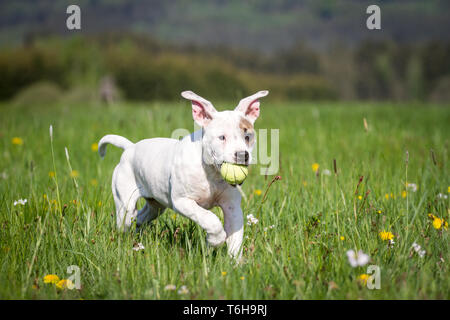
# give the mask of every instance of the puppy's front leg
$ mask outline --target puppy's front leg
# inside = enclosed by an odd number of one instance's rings
[[[201,207],[193,200],[186,198],[181,198],[173,201],[173,209],[179,213],[189,218],[201,226],[207,233],[207,240],[210,245],[215,247],[223,244],[226,238],[226,234],[224,230],[221,222],[219,218],[212,212]]]
[[[219,204],[224,214],[225,230],[227,237],[226,241],[228,249],[228,253],[238,261],[240,261],[242,254],[242,250],[241,246],[243,241],[244,228],[243,217],[243,213],[241,207],[241,196],[239,192],[234,188],[224,194],[220,199]]]

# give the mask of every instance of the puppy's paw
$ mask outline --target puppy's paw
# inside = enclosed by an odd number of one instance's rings
[[[207,234],[207,237],[206,237],[208,245],[212,246],[213,247],[217,247],[221,245],[225,242],[226,238],[226,234],[224,230],[222,229],[219,233],[215,234]]]

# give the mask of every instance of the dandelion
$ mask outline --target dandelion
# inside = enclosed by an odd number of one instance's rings
[[[185,285],[183,285],[183,287],[182,285],[178,291],[178,294],[188,294],[189,292],[189,291]]]
[[[251,214],[247,215],[247,225],[251,226],[250,225],[258,223],[259,220],[252,215],[254,214]]]
[[[260,196],[262,193],[263,192],[259,189],[257,189],[254,191],[255,195]]]
[[[172,291],[176,290],[176,286],[172,284],[169,284],[165,286],[164,289],[166,291]]]
[[[16,201],[14,201],[14,206],[21,205],[25,205],[27,203],[27,199],[20,199]]]
[[[382,210],[378,210],[377,213],[380,214],[382,213]]]
[[[381,231],[379,234],[380,238],[384,241],[389,240],[393,240],[394,236],[391,232],[387,231]]]
[[[366,265],[369,261],[370,257],[361,250],[357,251],[359,252],[357,253],[353,250],[349,250],[346,252],[350,265],[353,267],[362,266]]]
[[[442,227],[443,226],[446,231],[448,228],[448,222],[445,221],[445,220],[435,216],[434,217],[432,224],[435,229],[441,229]]]
[[[319,164],[317,163],[313,163],[311,167],[313,172],[317,172],[319,168]]]
[[[24,143],[22,138],[18,137],[13,137],[11,141],[13,145],[17,145],[19,146],[24,144],[22,143]]]
[[[385,195],[385,199],[388,200],[389,198],[389,194],[386,193]]]
[[[92,143],[91,146],[91,150],[94,152],[98,151],[98,143]]]
[[[343,241],[345,240],[345,237],[344,236],[340,236],[340,240]]]
[[[73,178],[77,178],[79,176],[79,172],[76,170],[72,170],[70,173],[70,177]]]
[[[322,171],[322,174],[327,176],[331,176],[331,171],[327,169],[326,169]]]
[[[227,272],[226,271],[222,271],[221,274],[222,276],[226,276],[227,274]]]
[[[242,276],[241,275],[240,280],[244,280],[245,278],[246,277]]]
[[[53,274],[49,274],[49,275],[44,276],[43,281],[44,279],[44,283],[51,283],[55,284],[59,282],[60,280],[60,279],[57,275]]]
[[[367,286],[367,282],[369,278],[369,275],[367,274],[362,274],[358,276],[358,279],[357,279],[359,283],[365,286],[366,284]]]
[[[358,197],[359,200],[362,200],[363,198],[360,194]]]
[[[448,186],[448,193],[450,193],[450,186]]]
[[[406,198],[407,194],[407,192],[406,191],[402,191],[401,196],[402,198]]]
[[[71,290],[75,287],[72,281],[68,279],[63,279],[56,283],[56,287],[59,289],[67,289]]]
[[[136,251],[144,250],[145,248],[143,244],[141,243],[134,243],[133,250]]]

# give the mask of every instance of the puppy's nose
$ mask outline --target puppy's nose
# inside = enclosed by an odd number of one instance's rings
[[[241,151],[239,152],[235,152],[235,159],[236,163],[241,164],[248,164],[249,157],[249,153],[246,151]]]

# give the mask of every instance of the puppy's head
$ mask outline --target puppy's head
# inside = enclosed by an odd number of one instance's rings
[[[214,107],[211,102],[197,95],[191,91],[185,91],[180,94],[185,98],[191,101],[193,118],[196,123],[202,127],[203,131],[202,141],[203,149],[203,159],[205,163],[214,165],[218,170],[223,162],[249,165],[251,162],[251,154],[255,141],[254,121],[259,117],[260,111],[260,107],[259,98],[263,97],[268,95],[268,91],[262,91],[241,100],[236,108],[231,111],[218,112]]]

